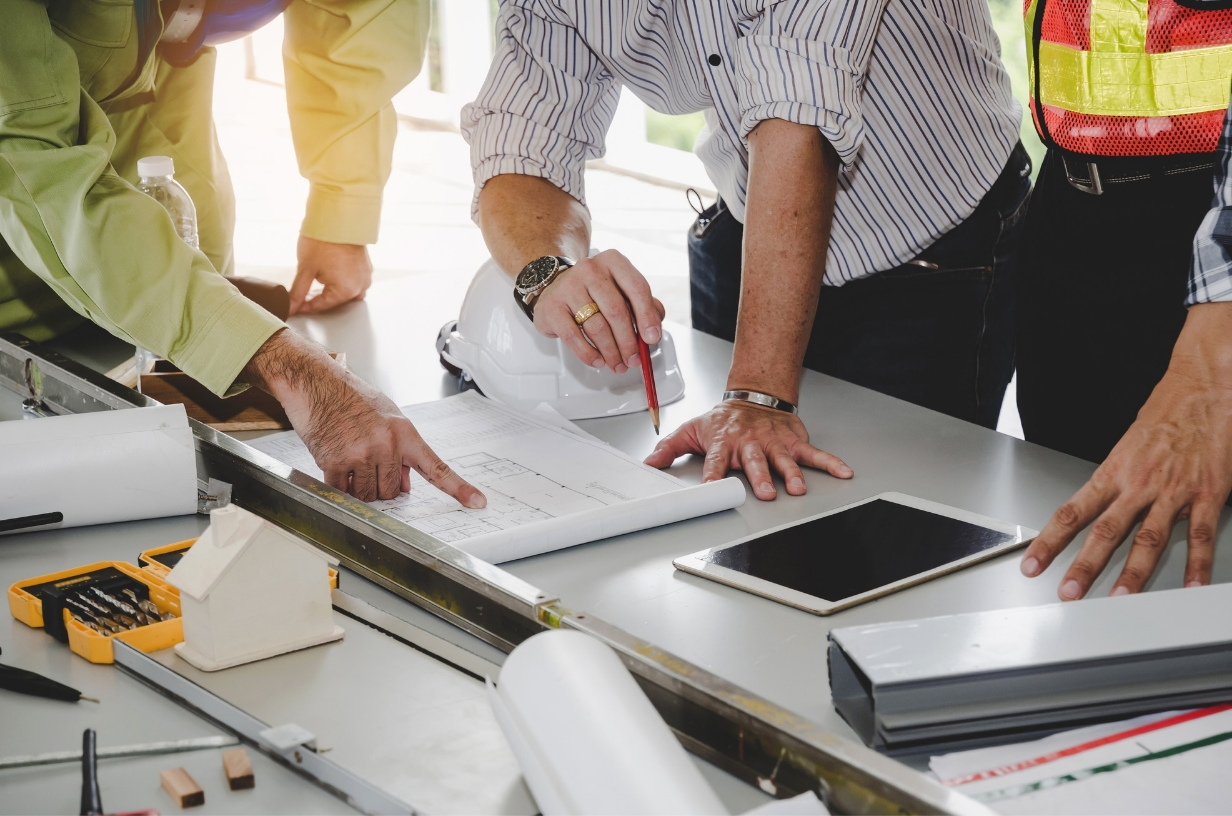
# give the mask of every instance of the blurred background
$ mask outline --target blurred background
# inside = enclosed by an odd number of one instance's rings
[[[417,79],[394,100],[400,123],[392,174],[386,189],[379,242],[371,248],[376,280],[415,275],[414,288],[428,298],[460,304],[469,280],[488,254],[469,213],[473,194],[468,148],[458,132],[459,110],[474,98],[485,77],[492,51],[497,0],[433,0],[428,58]],[[695,215],[685,190],[696,189],[706,206],[715,199],[712,186],[691,150],[704,118],[701,113],[675,117],[654,112],[625,90],[607,141],[607,155],[589,165],[586,184],[596,248],[618,248],[642,271],[667,309],[668,319],[688,325],[690,312],[685,234]],[[216,124],[237,195],[236,274],[266,278],[290,286],[294,278],[296,242],[309,186],[297,170],[286,109],[281,56],[282,18],[249,37],[220,47],[214,106]],[[1021,4],[1016,0],[988,0],[1016,97],[1025,104],[1027,83]],[[1021,438],[1012,385],[998,428]],[[1025,115],[1021,137],[1037,166],[1044,150]]]

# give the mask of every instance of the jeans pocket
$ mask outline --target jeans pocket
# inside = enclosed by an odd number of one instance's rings
[[[1001,229],[1002,235],[1011,230],[1020,222],[1027,210],[1033,189],[1029,178],[1024,177],[1022,186],[1011,204],[1001,214]]]

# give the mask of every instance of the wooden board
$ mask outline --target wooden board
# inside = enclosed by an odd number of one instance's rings
[[[187,808],[203,805],[205,801],[204,792],[183,767],[161,770],[160,775],[161,785],[178,805],[182,808]]]
[[[283,430],[292,427],[282,407],[274,397],[258,388],[252,388],[227,399],[220,398],[168,361],[160,359],[156,361],[153,371],[141,377],[141,392],[165,405],[183,404],[189,417],[220,431]],[[345,366],[345,354],[331,353],[332,357]]]
[[[255,781],[250,761],[245,749],[241,748],[223,751],[222,756],[223,767],[229,786],[232,791],[238,790],[251,789],[255,787]]]

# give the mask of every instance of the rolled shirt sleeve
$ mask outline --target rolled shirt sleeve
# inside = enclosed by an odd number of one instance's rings
[[[0,233],[15,255],[75,311],[123,339],[166,357],[218,395],[224,394],[259,347],[284,324],[248,300],[215,271],[204,254],[184,244],[163,207],[118,176],[110,165],[116,138],[102,109],[82,91],[73,49],[53,34],[44,5],[36,0],[15,0],[5,5],[5,25],[0,26]]]
[[[612,121],[620,97],[620,85],[589,47],[576,29],[566,20],[534,0],[503,4],[497,24],[495,53],[488,76],[476,100],[463,108],[461,115],[462,132],[470,146],[475,188],[471,217],[476,217],[479,192],[489,179],[498,175],[516,174],[545,178],[585,205],[584,169],[586,161],[603,156],[606,132]]]
[[[311,183],[302,234],[310,238],[343,244],[373,244],[378,238],[383,189],[390,175],[398,121],[391,99],[415,78],[423,62],[429,22],[429,0],[296,0],[286,9],[283,56],[292,135],[301,174]]]
[[[864,128],[860,99],[877,33],[888,0],[857,2],[834,0],[777,0],[741,23],[747,30],[737,49],[736,89],[741,109],[740,136],[747,146],[747,135],[762,121],[773,118],[817,127],[834,148],[843,164],[852,165],[864,140]]]
[[[1194,246],[1186,305],[1194,305],[1200,303],[1232,301],[1232,105],[1225,117],[1223,131],[1217,148],[1218,162],[1214,181],[1215,193],[1211,209],[1204,218],[1194,238]]]

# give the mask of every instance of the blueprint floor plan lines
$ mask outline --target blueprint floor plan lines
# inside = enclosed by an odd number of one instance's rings
[[[453,542],[546,519],[597,508],[610,503],[576,491],[512,460],[481,451],[445,460],[460,476],[483,491],[488,500],[488,506],[480,511],[463,509],[453,500],[436,491],[413,489],[411,493],[393,500],[373,502],[373,506],[446,542]]]
[[[450,543],[678,490],[684,485],[673,476],[648,467],[592,437],[582,436],[532,415],[519,414],[471,392],[402,409],[428,444],[464,479],[482,490],[489,503],[483,510],[468,510],[411,471],[411,491],[394,499],[371,502],[372,506],[422,531]],[[248,443],[274,458],[318,479],[323,477],[305,446],[293,431],[263,437]]]

